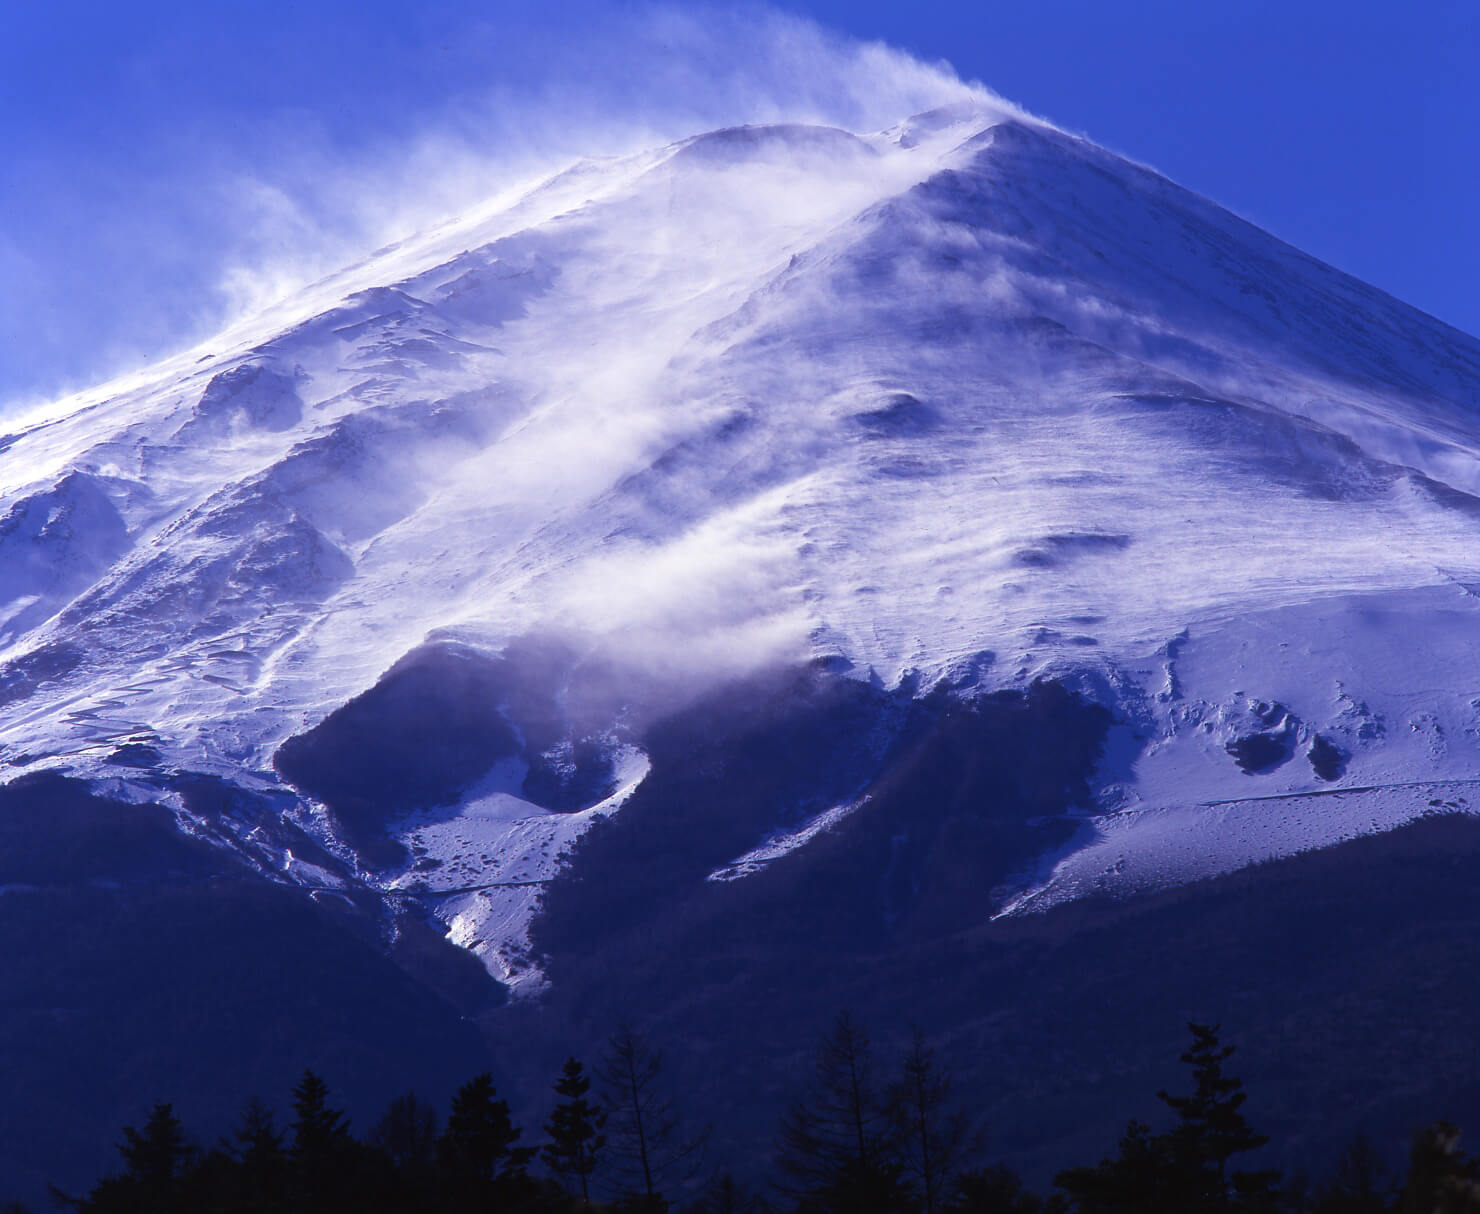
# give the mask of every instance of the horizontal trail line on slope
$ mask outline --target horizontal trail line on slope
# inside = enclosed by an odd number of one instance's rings
[[[438,896],[479,892],[488,889],[530,887],[549,885],[553,879],[516,881],[492,882],[481,884],[426,891],[426,896]],[[397,892],[410,892],[403,890]]]
[[[1244,798],[1233,798],[1195,803],[1199,806],[1210,807],[1261,801],[1323,797],[1397,789],[1448,786],[1452,785],[1473,786],[1480,785],[1480,778],[1461,779],[1438,779],[1324,789],[1278,794],[1268,794]]]
[[[1457,786],[1480,787],[1480,778],[1457,778],[1413,781],[1259,795],[1241,798],[1229,798],[1186,803],[1180,802],[1138,806],[1100,814],[1091,813],[1084,816],[1072,813],[1057,816],[1052,820],[1090,821],[1143,815],[1161,810],[1196,808],[1209,808],[1263,802],[1326,797],[1400,789]]]

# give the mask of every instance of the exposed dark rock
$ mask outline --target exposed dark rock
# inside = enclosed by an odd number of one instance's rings
[[[1266,727],[1247,732],[1230,740],[1224,747],[1245,774],[1265,774],[1284,764],[1292,757],[1297,740],[1298,723],[1285,707],[1277,702],[1252,701],[1248,706],[1245,721]]]
[[[373,687],[333,712],[313,729],[289,739],[274,755],[274,766],[285,779],[328,807],[354,846],[373,862],[392,863],[403,853],[384,833],[388,821],[411,810],[447,805],[501,759],[520,753],[519,737],[499,707],[504,687],[500,661],[463,646],[444,643],[418,648],[396,663]]]
[[[81,664],[84,654],[80,647],[68,642],[58,642],[42,646],[6,664],[0,671],[0,708],[27,697],[40,686],[64,677]]]
[[[1013,554],[1012,562],[1020,567],[1055,568],[1085,556],[1123,550],[1131,545],[1131,537],[1123,534],[1103,533],[1057,533],[1039,537]]]
[[[1317,733],[1312,740],[1307,756],[1317,777],[1323,780],[1332,781],[1338,779],[1344,774],[1349,756],[1347,752],[1330,739]]]
[[[224,433],[235,423],[270,431],[286,431],[302,419],[303,405],[294,375],[261,363],[246,363],[217,373],[208,384],[196,408],[190,425]]]
[[[1225,748],[1245,774],[1264,774],[1280,766],[1288,760],[1293,752],[1292,739],[1284,733],[1270,732],[1260,732],[1237,738],[1227,743]]]
[[[110,765],[144,769],[157,767],[162,761],[161,753],[152,746],[138,742],[129,742],[118,747],[106,760]]]
[[[1111,714],[1050,682],[965,703],[942,692],[916,701],[907,689],[891,693],[813,669],[772,675],[731,686],[649,729],[642,739],[653,769],[619,815],[595,826],[576,846],[570,866],[546,893],[535,943],[552,957],[552,975],[657,917],[709,915],[726,906],[727,930],[745,931],[746,905],[767,888],[765,919],[783,912],[770,900],[791,901],[785,914],[809,923],[813,933],[837,932],[839,948],[878,938],[905,917],[987,916],[994,909],[993,888],[1068,838],[1077,826],[1058,817],[1068,806],[1085,802]],[[774,870],[724,889],[706,878],[774,834],[794,828],[830,808],[853,803],[858,807],[844,825],[773,864]]]
[[[939,418],[936,412],[908,393],[894,393],[880,407],[853,415],[854,423],[870,438],[913,438],[929,433],[939,426]]]
[[[564,742],[534,757],[520,792],[525,798],[544,807],[565,812],[580,810],[601,801],[612,792],[615,786],[610,750],[600,739],[582,738],[572,743]]]

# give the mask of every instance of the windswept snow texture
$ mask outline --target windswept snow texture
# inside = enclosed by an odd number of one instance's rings
[[[1476,769],[1480,667],[1473,644],[1480,579],[1480,344],[1304,255],[1160,177],[1049,127],[968,105],[869,135],[799,125],[722,130],[627,159],[589,161],[365,260],[200,349],[33,417],[0,442],[0,779],[50,767],[171,798],[182,771],[261,791],[297,788],[289,815],[361,882],[422,893],[498,973],[512,974],[539,886],[586,820],[616,809],[644,768],[631,746],[644,723],[755,669],[803,662],[887,687],[950,685],[958,695],[1060,677],[1113,707],[1123,723],[1106,757],[1097,816],[1015,906],[1178,880],[1397,823],[1448,797]],[[560,654],[547,679],[483,682],[480,663],[547,645]],[[814,837],[780,822],[722,875],[737,879]],[[247,815],[225,830],[272,872],[300,874]],[[425,665],[427,643],[464,655],[458,674]],[[452,756],[435,774],[413,753],[425,743]],[[844,806],[816,830],[849,828]]]

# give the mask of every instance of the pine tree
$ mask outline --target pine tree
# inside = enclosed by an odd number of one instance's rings
[[[261,1101],[253,1099],[245,1106],[238,1122],[225,1146],[227,1153],[236,1163],[241,1208],[253,1211],[278,1209],[286,1196],[289,1160],[282,1133],[276,1127],[273,1114]]]
[[[323,1079],[311,1070],[306,1070],[294,1090],[291,1159],[302,1203],[315,1210],[342,1209],[347,1199],[341,1183],[341,1174],[353,1154],[354,1142],[349,1136],[346,1118],[342,1112],[328,1106],[328,1087]]]
[[[1453,1124],[1441,1121],[1418,1132],[1413,1139],[1408,1176],[1396,1208],[1399,1214],[1480,1214],[1480,1160],[1468,1158],[1459,1148],[1460,1132]]]
[[[416,1097],[413,1091],[394,1099],[384,1115],[372,1129],[368,1141],[369,1145],[380,1152],[409,1188],[426,1188],[436,1165],[438,1142],[436,1110]]]
[[[171,1104],[161,1103],[154,1106],[141,1131],[128,1126],[123,1129],[124,1141],[119,1148],[127,1166],[127,1175],[137,1179],[147,1192],[163,1196],[174,1189],[192,1153],[181,1122],[174,1114]]]
[[[553,1173],[568,1185],[578,1184],[583,1204],[590,1205],[589,1183],[606,1141],[602,1131],[606,1115],[585,1097],[591,1085],[580,1062],[572,1057],[563,1066],[561,1076],[555,1085],[555,1092],[564,1099],[554,1107],[545,1128],[548,1140],[540,1156]]]
[[[1145,1214],[1149,1211],[1181,1211],[1176,1202],[1180,1196],[1176,1165],[1166,1136],[1154,1136],[1146,1123],[1132,1119],[1120,1140],[1116,1157],[1092,1166],[1080,1166],[1058,1173],[1053,1182],[1071,1198],[1074,1209],[1082,1214]]]
[[[522,1132],[512,1123],[508,1102],[497,1099],[491,1074],[482,1073],[463,1085],[454,1097],[446,1128],[438,1144],[438,1158],[447,1191],[449,1209],[456,1211],[480,1211],[491,1205],[506,1206],[514,1203],[528,1187],[526,1169],[535,1151],[514,1146]]]
[[[1160,1091],[1157,1096],[1179,1116],[1178,1124],[1171,1130],[1169,1145],[1188,1186],[1187,1199],[1201,1203],[1193,1208],[1216,1210],[1226,1209],[1232,1199],[1246,1206],[1256,1201],[1261,1194],[1272,1194],[1276,1176],[1272,1173],[1228,1172],[1230,1157],[1261,1147],[1269,1141],[1267,1136],[1253,1132],[1241,1110],[1247,1098],[1241,1081],[1223,1074],[1223,1065],[1236,1049],[1219,1045],[1219,1027],[1192,1022],[1187,1026],[1194,1039],[1180,1059],[1193,1068],[1194,1090],[1190,1095],[1179,1097]]]
[[[1232,1156],[1258,1148],[1269,1140],[1253,1131],[1244,1118],[1242,1081],[1223,1074],[1223,1065],[1235,1050],[1220,1045],[1217,1026],[1189,1023],[1193,1042],[1180,1058],[1193,1069],[1194,1089],[1187,1097],[1158,1092],[1158,1097],[1179,1116],[1177,1123],[1167,1132],[1155,1136],[1148,1125],[1132,1120],[1121,1141],[1117,1157],[1091,1167],[1071,1168],[1054,1178],[1084,1214],[1136,1214],[1149,1210],[1176,1211],[1180,1214],[1223,1214],[1230,1211],[1257,1212],[1276,1208],[1278,1173],[1271,1171],[1229,1171]]]
[[[126,1126],[118,1148],[126,1168],[120,1175],[103,1180],[79,1205],[79,1209],[90,1214],[132,1214],[135,1210],[160,1214],[184,1209],[183,1176],[195,1153],[186,1137],[183,1126],[168,1103],[156,1104],[141,1128]]]

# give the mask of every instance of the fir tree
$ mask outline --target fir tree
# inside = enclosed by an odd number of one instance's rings
[[[1196,1209],[1221,1210],[1233,1203],[1248,1207],[1272,1196],[1277,1177],[1273,1172],[1229,1172],[1229,1160],[1235,1155],[1259,1148],[1269,1141],[1267,1136],[1252,1131],[1241,1110],[1247,1098],[1241,1081],[1223,1074],[1223,1065],[1236,1050],[1231,1046],[1220,1046],[1218,1027],[1194,1023],[1187,1025],[1194,1039],[1180,1059],[1193,1068],[1194,1090],[1188,1096],[1173,1096],[1161,1090],[1157,1096],[1178,1115],[1178,1123],[1170,1132],[1168,1146],[1187,1187],[1186,1198]]]
[[[229,1140],[224,1144],[227,1154],[235,1161],[241,1209],[252,1211],[278,1209],[285,1198],[288,1182],[289,1160],[282,1133],[277,1129],[272,1112],[259,1100],[253,1099],[245,1106]]]
[[[117,1146],[126,1166],[122,1174],[102,1181],[79,1205],[79,1209],[94,1214],[132,1214],[137,1210],[160,1214],[184,1209],[182,1180],[188,1164],[195,1154],[186,1137],[183,1126],[168,1102],[155,1105],[142,1127],[124,1126],[123,1141]]]
[[[1075,1209],[1083,1214],[1145,1214],[1149,1211],[1179,1210],[1175,1203],[1179,1194],[1175,1165],[1166,1136],[1154,1136],[1146,1123],[1132,1119],[1121,1138],[1116,1157],[1092,1166],[1079,1166],[1060,1172],[1053,1182],[1068,1195]]]
[[[1425,1128],[1415,1135],[1410,1155],[1409,1172],[1396,1208],[1399,1214],[1480,1214],[1480,1160],[1471,1159],[1459,1150],[1460,1131],[1453,1124],[1441,1121]]]
[[[426,1188],[436,1167],[438,1143],[436,1110],[416,1097],[412,1091],[394,1099],[383,1117],[376,1123],[369,1136],[369,1145],[381,1153],[408,1186]]]
[[[1220,1045],[1217,1026],[1189,1023],[1193,1042],[1180,1058],[1193,1069],[1194,1088],[1188,1096],[1175,1096],[1160,1091],[1157,1096],[1178,1115],[1178,1121],[1168,1132],[1155,1136],[1148,1125],[1132,1120],[1121,1140],[1118,1155],[1093,1167],[1071,1168],[1054,1178],[1083,1214],[1135,1214],[1150,1210],[1176,1211],[1180,1214],[1222,1214],[1229,1211],[1262,1211],[1276,1208],[1278,1173],[1271,1171],[1229,1171],[1230,1158],[1266,1144],[1268,1138],[1251,1130],[1241,1110],[1246,1098],[1241,1081],[1223,1074],[1223,1065],[1235,1050]]]
[[[548,1140],[540,1156],[554,1174],[568,1185],[578,1185],[583,1204],[590,1205],[589,1183],[605,1143],[602,1131],[606,1115],[585,1097],[591,1085],[581,1063],[572,1057],[563,1065],[561,1077],[555,1085],[555,1092],[564,1099],[554,1107],[545,1128]]]
[[[348,1199],[343,1187],[340,1174],[345,1168],[354,1152],[355,1145],[348,1132],[347,1120],[342,1112],[328,1106],[328,1087],[323,1079],[311,1070],[306,1070],[294,1089],[291,1158],[300,1198],[305,1205],[317,1211],[343,1208]]]
[[[525,1170],[535,1150],[514,1146],[522,1132],[512,1124],[508,1103],[497,1098],[491,1074],[482,1073],[463,1085],[454,1097],[446,1128],[438,1144],[438,1157],[451,1211],[479,1211],[492,1204],[511,1205],[529,1188]]]
[[[168,1102],[155,1105],[141,1130],[124,1127],[124,1141],[119,1148],[127,1166],[127,1175],[138,1180],[146,1191],[160,1195],[171,1191],[180,1177],[192,1153],[182,1124]]]

